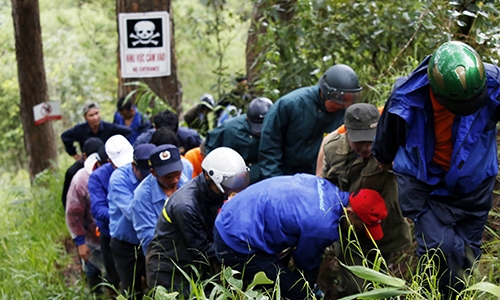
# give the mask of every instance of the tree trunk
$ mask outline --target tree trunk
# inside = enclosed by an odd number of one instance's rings
[[[264,1],[256,1],[254,8],[253,7],[251,22],[248,32],[247,42],[246,49],[246,70],[248,81],[251,85],[257,78],[257,73],[259,68],[257,64],[257,58],[259,54],[258,39],[259,35],[265,34],[267,28],[261,24],[263,24],[263,10],[266,6]]]
[[[264,11],[268,11],[271,9],[278,9],[277,19],[273,18],[273,22],[279,22],[286,23],[292,19],[294,15],[297,0],[264,0],[262,1],[255,1],[255,5],[253,9],[250,27],[249,27],[246,50],[246,68],[248,81],[252,84],[256,80],[258,79],[258,75],[261,63],[258,62],[258,57],[266,52],[262,48],[263,45],[259,45],[259,36],[265,34],[267,29],[263,24],[268,22],[264,17]]]
[[[146,78],[122,78],[121,73],[120,51],[118,49],[118,97],[124,97],[136,87],[123,85],[128,82],[140,81],[145,83],[159,96],[167,101],[169,105],[173,107],[180,117],[182,114],[182,93],[181,84],[177,76],[177,66],[175,52],[174,28],[173,15],[171,0],[117,0],[116,12],[118,17],[119,13],[145,12],[160,11],[168,11],[170,19],[170,36],[171,58],[171,75],[166,77]]]
[[[38,126],[35,125],[33,111],[33,106],[48,100],[46,77],[44,67],[43,52],[39,14],[39,7],[38,0],[12,0],[12,12],[14,24],[16,56],[18,69],[18,77],[20,93],[20,109],[24,133],[24,140],[29,162],[29,172],[32,180],[37,174],[48,168],[57,166],[57,151],[52,123],[48,122]]]

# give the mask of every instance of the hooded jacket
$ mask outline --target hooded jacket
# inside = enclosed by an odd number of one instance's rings
[[[498,167],[496,137],[496,128],[497,118],[494,112],[499,103],[500,91],[500,72],[498,67],[485,63],[487,79],[486,84],[489,98],[484,106],[476,112],[467,116],[456,116],[452,126],[452,135],[453,151],[450,163],[450,169],[446,171],[436,164],[432,162],[435,144],[433,112],[429,94],[430,90],[427,74],[427,66],[431,57],[429,55],[408,77],[400,81],[387,102],[377,128],[377,133],[371,150],[380,163],[390,163],[394,161],[394,171],[398,173],[411,176],[430,185],[439,185],[433,193],[442,196],[454,194],[465,194],[474,191],[486,179],[497,175]]]

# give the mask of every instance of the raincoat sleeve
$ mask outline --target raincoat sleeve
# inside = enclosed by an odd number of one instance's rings
[[[282,164],[283,152],[282,152],[286,129],[288,125],[289,118],[284,106],[277,102],[269,109],[264,120],[259,149],[259,163],[261,170],[261,174],[263,178],[268,178],[283,175]]]
[[[389,112],[391,101],[390,97],[385,106],[377,126],[376,133],[372,147],[372,152],[378,162],[385,164],[389,164],[393,162],[400,145],[406,145],[406,122],[399,116]]]

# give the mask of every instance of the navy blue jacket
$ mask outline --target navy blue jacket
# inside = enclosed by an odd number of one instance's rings
[[[129,127],[133,131],[128,138],[129,142],[133,144],[139,135],[151,128],[153,128],[149,120],[134,106],[135,114],[133,119]],[[119,112],[117,111],[114,116],[113,124],[125,126],[125,121]]]
[[[199,147],[202,142],[202,140],[197,131],[188,128],[182,127],[178,128],[177,136],[179,143],[179,148],[184,148],[179,150],[181,150],[181,154],[183,154],[190,150],[194,148]],[[153,135],[156,129],[152,128],[141,134],[137,138],[133,144],[134,147],[140,144],[150,143]]]
[[[72,156],[76,155],[77,153],[74,143],[78,142],[81,151],[83,148],[83,146],[86,140],[92,137],[96,137],[100,139],[105,143],[111,136],[115,135],[120,134],[128,138],[132,131],[131,129],[125,126],[118,125],[109,123],[101,120],[97,133],[93,133],[90,128],[87,122],[81,123],[67,130],[61,134],[61,138],[64,145],[67,153]]]

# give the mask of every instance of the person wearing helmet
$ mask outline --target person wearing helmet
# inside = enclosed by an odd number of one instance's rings
[[[397,81],[380,118],[372,148],[372,152],[382,168],[394,170],[398,180],[399,200],[403,215],[413,220],[415,224],[415,234],[418,246],[417,253],[421,256],[431,250],[426,256],[435,260],[435,265],[439,267],[440,289],[446,299],[463,289],[463,281],[456,278],[472,267],[473,261],[481,255],[481,238],[492,200],[492,193],[498,168],[496,138],[496,128],[500,90],[500,68],[484,62],[473,48],[462,42],[453,41],[441,44],[432,55],[426,57],[410,75]]]
[[[178,190],[166,201],[156,227],[155,235],[149,247],[146,257],[146,267],[148,287],[162,286],[171,291],[176,291],[188,298],[190,284],[179,269],[194,277],[193,269],[189,266],[195,266],[203,277],[209,272],[212,263],[217,263],[214,253],[213,244],[213,231],[215,219],[220,208],[229,195],[242,190],[248,186],[249,172],[244,160],[236,151],[226,147],[216,148],[206,156],[202,163],[203,172]]]
[[[208,133],[205,142],[205,146],[207,153],[219,147],[224,146],[233,149],[242,156],[250,170],[250,185],[260,180],[261,176],[260,171],[260,167],[258,161],[258,151],[260,140],[260,134],[265,115],[273,103],[268,98],[258,97],[251,101],[246,114],[230,119],[221,126],[214,129]]]
[[[215,106],[215,100],[211,94],[203,94],[200,98],[198,104],[190,108],[184,115],[184,119],[187,123],[188,127],[196,130],[203,135],[212,128],[212,123],[209,119],[209,114],[212,113]]]
[[[329,68],[321,77],[318,85],[298,89],[278,99],[269,110],[263,123],[259,153],[259,162],[263,178],[300,173],[316,174],[316,155],[320,147],[323,137],[334,130],[343,123],[344,112],[347,107],[360,100],[361,90],[356,73],[348,65],[338,64]]]

